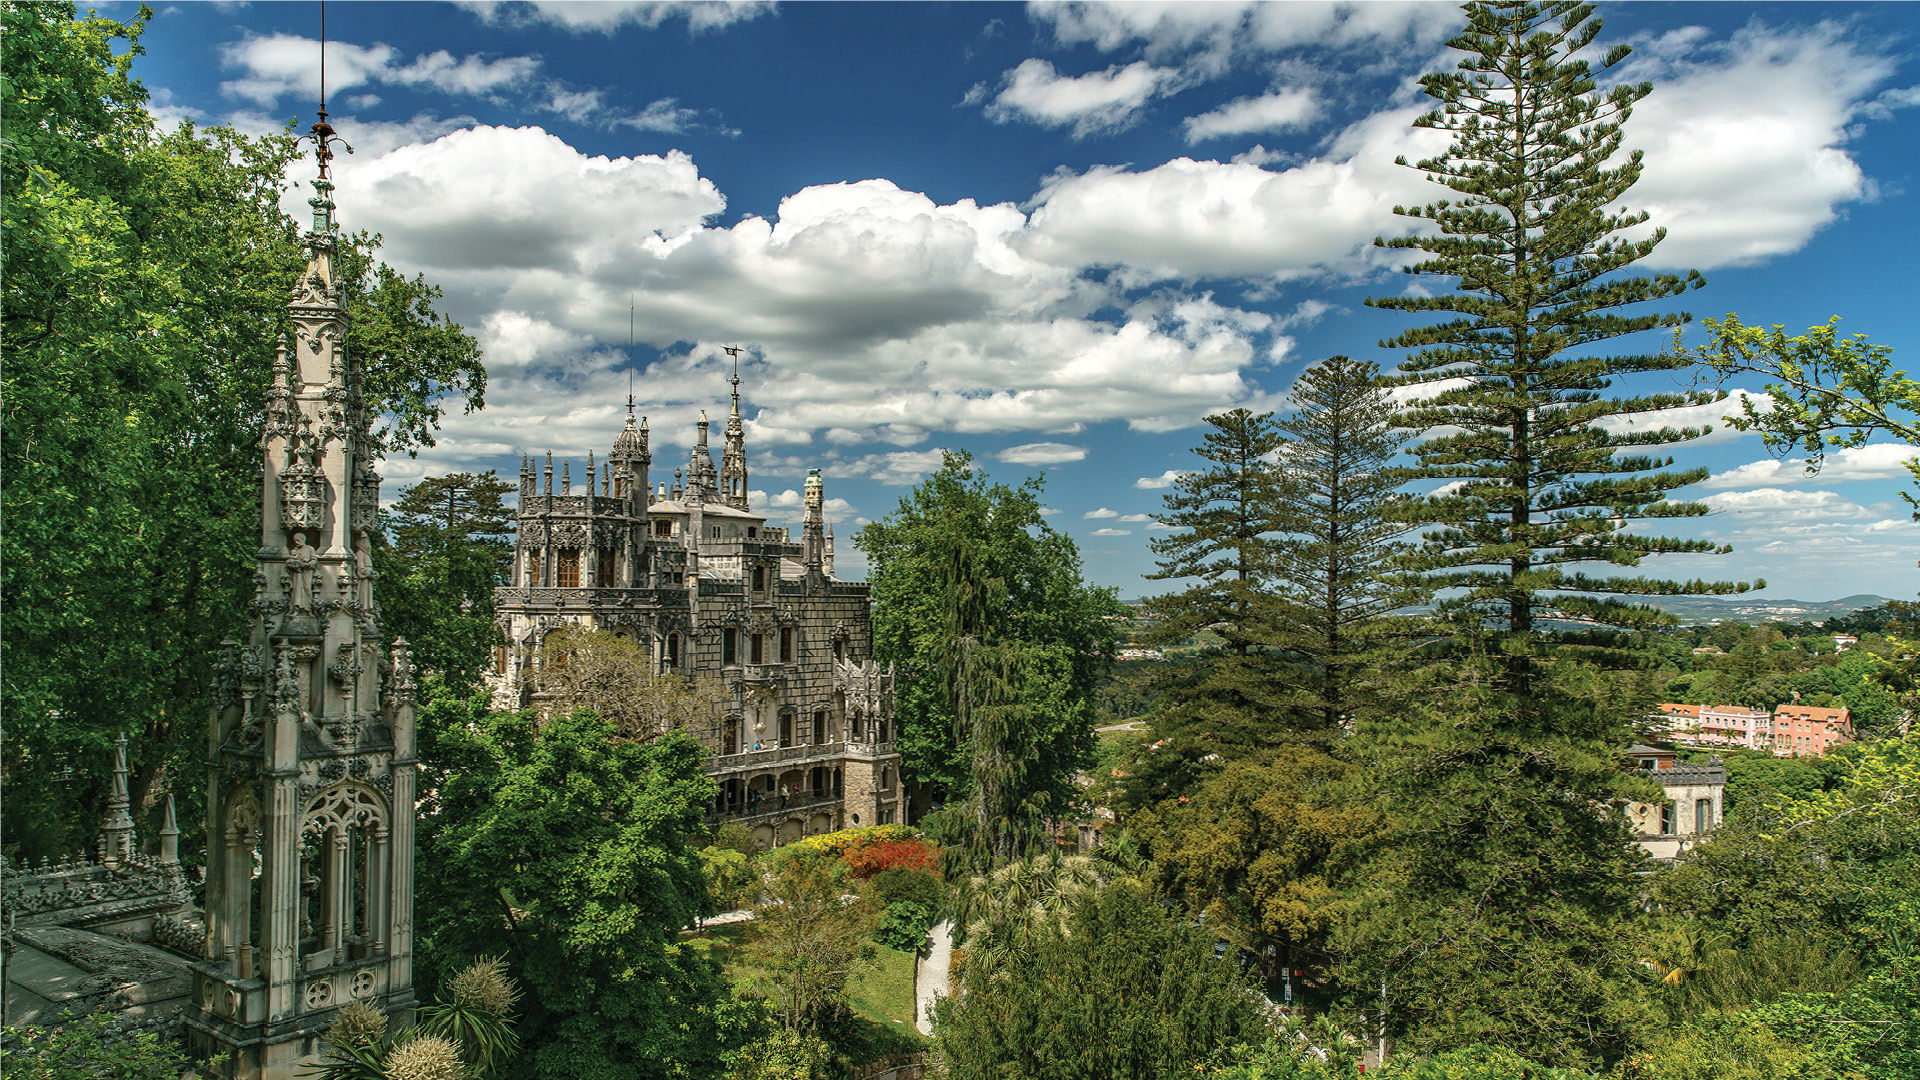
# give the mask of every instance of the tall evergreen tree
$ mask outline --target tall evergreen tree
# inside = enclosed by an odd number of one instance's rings
[[[1196,657],[1171,664],[1158,681],[1162,706],[1151,719],[1155,735],[1172,743],[1157,754],[1160,763],[1215,755],[1232,759],[1253,754],[1272,741],[1275,716],[1283,701],[1281,660],[1276,652],[1278,608],[1269,588],[1274,556],[1276,456],[1283,442],[1273,414],[1237,409],[1207,417],[1208,430],[1196,450],[1205,467],[1182,476],[1165,498],[1160,520],[1176,530],[1149,542],[1160,568],[1148,579],[1186,583],[1179,591],[1148,598],[1145,607],[1158,620],[1151,640],[1162,645],[1178,644],[1206,632],[1219,641]]]
[[[1409,436],[1394,428],[1394,406],[1373,364],[1337,355],[1305,371],[1290,393],[1291,414],[1277,426],[1289,438],[1281,455],[1273,511],[1281,535],[1273,546],[1273,583],[1280,602],[1278,646],[1298,665],[1287,687],[1289,725],[1328,732],[1379,714],[1394,697],[1387,677],[1397,645],[1404,645],[1410,625],[1392,613],[1419,600],[1419,590],[1407,584],[1392,564],[1405,548],[1402,478],[1392,461]]]
[[[1425,504],[1433,523],[1420,557],[1431,586],[1454,591],[1441,605],[1499,636],[1503,688],[1524,713],[1550,643],[1571,646],[1583,656],[1616,659],[1629,634],[1660,620],[1655,610],[1619,597],[1736,591],[1735,585],[1605,575],[1581,566],[1636,566],[1650,554],[1725,551],[1708,541],[1633,535],[1631,521],[1703,515],[1701,504],[1666,501],[1666,492],[1705,477],[1706,469],[1668,471],[1672,458],[1640,451],[1697,437],[1704,432],[1645,423],[1607,423],[1623,416],[1720,400],[1713,392],[1609,397],[1614,377],[1682,368],[1688,359],[1659,352],[1598,356],[1588,346],[1635,332],[1678,325],[1690,316],[1673,312],[1626,314],[1619,309],[1678,296],[1705,283],[1698,274],[1620,274],[1653,251],[1665,230],[1629,237],[1649,216],[1618,209],[1642,169],[1640,151],[1621,153],[1623,124],[1651,84],[1621,84],[1601,93],[1595,79],[1624,60],[1631,49],[1616,45],[1593,68],[1580,56],[1601,29],[1588,4],[1518,2],[1465,5],[1470,25],[1450,46],[1467,54],[1456,71],[1427,75],[1421,84],[1441,105],[1415,122],[1455,136],[1449,150],[1416,166],[1455,197],[1395,212],[1438,227],[1378,244],[1425,254],[1407,273],[1453,279],[1457,287],[1434,295],[1371,298],[1370,306],[1453,316],[1404,332],[1383,345],[1419,350],[1402,365],[1399,381],[1430,390],[1402,419],[1413,430],[1450,429],[1416,446],[1417,476],[1449,485]]]
[[[383,530],[377,535],[373,555],[380,582],[383,626],[389,635],[407,638],[423,670],[439,674],[455,686],[473,686],[501,638],[494,621],[493,588],[506,583],[511,572],[513,517],[501,498],[513,488],[490,470],[480,474],[459,473],[427,478],[404,490],[392,506],[383,511]]]
[[[1436,433],[1413,448],[1413,477],[1445,484],[1420,505],[1431,527],[1412,560],[1456,627],[1446,692],[1411,701],[1398,731],[1382,732],[1375,778],[1393,830],[1346,929],[1343,981],[1363,991],[1405,1046],[1424,1049],[1472,1041],[1507,1044],[1540,1061],[1588,1065],[1615,1059],[1629,1044],[1635,964],[1618,927],[1634,896],[1623,800],[1659,796],[1620,768],[1617,749],[1629,733],[1618,711],[1580,698],[1552,668],[1557,659],[1630,662],[1637,632],[1670,619],[1622,597],[1733,591],[1735,586],[1607,574],[1591,567],[1635,567],[1652,554],[1723,551],[1708,542],[1631,534],[1634,521],[1700,515],[1701,505],[1667,501],[1667,491],[1705,477],[1650,449],[1700,435],[1629,416],[1718,400],[1712,393],[1608,396],[1614,377],[1677,369],[1685,359],[1657,354],[1595,355],[1598,342],[1684,321],[1683,313],[1626,313],[1624,307],[1674,298],[1702,284],[1698,274],[1623,274],[1662,240],[1661,230],[1631,235],[1648,217],[1619,209],[1641,169],[1639,153],[1622,151],[1622,125],[1649,84],[1597,88],[1597,78],[1626,59],[1626,46],[1610,48],[1594,67],[1582,55],[1601,29],[1587,4],[1514,2],[1465,5],[1468,27],[1449,44],[1464,54],[1458,70],[1422,80],[1440,107],[1416,123],[1452,133],[1451,148],[1417,166],[1452,195],[1403,213],[1435,227],[1382,245],[1424,253],[1408,272],[1450,279],[1450,291],[1369,301],[1376,306],[1446,316],[1383,343],[1417,350],[1398,378],[1425,395],[1402,415],[1405,427]]]

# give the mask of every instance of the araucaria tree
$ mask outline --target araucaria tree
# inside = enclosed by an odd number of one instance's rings
[[[1205,467],[1182,476],[1165,498],[1160,520],[1174,530],[1149,542],[1160,568],[1148,578],[1186,583],[1179,591],[1148,598],[1147,610],[1158,618],[1154,641],[1180,643],[1205,630],[1220,642],[1192,660],[1173,665],[1157,680],[1162,706],[1152,719],[1154,735],[1172,742],[1155,756],[1160,760],[1184,760],[1211,755],[1234,759],[1254,754],[1271,742],[1273,720],[1282,703],[1280,660],[1275,651],[1279,610],[1268,587],[1274,556],[1276,454],[1284,441],[1272,414],[1236,409],[1206,417],[1209,429],[1196,451]]]
[[[1440,605],[1497,634],[1504,691],[1525,711],[1549,643],[1573,645],[1595,660],[1617,654],[1625,631],[1645,628],[1657,613],[1620,597],[1736,591],[1733,585],[1606,575],[1584,566],[1634,566],[1652,554],[1722,551],[1711,542],[1629,534],[1631,521],[1701,515],[1703,505],[1665,500],[1666,492],[1705,477],[1706,469],[1666,471],[1673,459],[1644,451],[1704,434],[1629,416],[1720,400],[1715,391],[1608,397],[1615,377],[1684,368],[1688,359],[1661,352],[1597,355],[1590,346],[1635,332],[1678,325],[1689,317],[1679,312],[1623,313],[1623,307],[1676,297],[1705,283],[1698,274],[1621,274],[1653,251],[1665,232],[1633,233],[1649,216],[1618,209],[1642,170],[1640,151],[1621,152],[1623,123],[1651,84],[1621,84],[1601,93],[1595,79],[1624,60],[1630,48],[1616,45],[1593,68],[1580,56],[1601,29],[1588,4],[1466,4],[1469,26],[1449,44],[1467,54],[1456,72],[1429,74],[1421,83],[1441,106],[1415,123],[1454,134],[1449,150],[1416,166],[1454,195],[1424,207],[1395,209],[1435,227],[1380,244],[1424,253],[1406,272],[1454,280],[1456,287],[1438,294],[1370,299],[1370,306],[1450,316],[1384,341],[1385,347],[1417,349],[1396,380],[1425,391],[1401,422],[1414,430],[1452,429],[1414,446],[1417,477],[1448,485],[1424,504],[1433,528],[1419,555],[1431,587],[1452,591]]]
[[[1622,150],[1622,125],[1648,84],[1598,89],[1597,78],[1626,58],[1626,46],[1610,49],[1594,67],[1581,57],[1600,31],[1589,5],[1522,3],[1467,5],[1459,69],[1422,80],[1440,107],[1416,123],[1452,133],[1451,148],[1417,166],[1450,193],[1446,199],[1400,212],[1433,227],[1383,245],[1424,253],[1408,272],[1449,280],[1445,291],[1369,301],[1376,306],[1444,316],[1384,344],[1417,349],[1398,380],[1421,393],[1401,423],[1433,434],[1412,449],[1415,478],[1444,484],[1421,504],[1430,527],[1413,560],[1452,621],[1458,660],[1450,693],[1417,703],[1383,749],[1376,773],[1394,831],[1347,937],[1346,984],[1370,990],[1391,1029],[1413,1049],[1469,1040],[1510,1045],[1542,1061],[1591,1064],[1620,1054],[1630,1029],[1634,958],[1622,947],[1618,921],[1632,899],[1628,837],[1618,803],[1640,792],[1616,764],[1625,724],[1560,690],[1553,660],[1632,661],[1634,633],[1665,618],[1623,596],[1735,591],[1736,586],[1606,574],[1597,567],[1633,568],[1653,554],[1719,551],[1709,542],[1632,534],[1634,521],[1700,515],[1700,505],[1667,501],[1667,491],[1705,477],[1705,470],[1677,470],[1655,449],[1701,434],[1658,424],[1657,410],[1718,400],[1712,392],[1609,397],[1614,378],[1679,368],[1685,359],[1656,354],[1599,355],[1595,345],[1635,332],[1677,325],[1685,314],[1622,310],[1679,296],[1702,283],[1697,274],[1629,275],[1663,238],[1660,230],[1637,232],[1648,216],[1619,209],[1641,170],[1640,154]]]
[[[1329,733],[1380,717],[1396,698],[1387,675],[1396,646],[1404,645],[1409,625],[1393,613],[1420,600],[1420,592],[1397,573],[1394,563],[1406,546],[1401,476],[1393,461],[1408,436],[1394,428],[1394,406],[1372,364],[1337,355],[1305,371],[1290,393],[1291,413],[1277,426],[1287,438],[1274,486],[1274,519],[1280,535],[1272,546],[1273,583],[1280,616],[1276,643],[1293,664],[1284,699],[1289,728]]]

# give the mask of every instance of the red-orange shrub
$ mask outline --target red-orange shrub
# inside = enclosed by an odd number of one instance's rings
[[[843,857],[855,877],[863,879],[887,869],[902,869],[938,873],[938,850],[918,839],[902,839],[875,842],[847,850]]]

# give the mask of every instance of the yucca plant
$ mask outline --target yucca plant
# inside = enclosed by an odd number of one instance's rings
[[[508,1014],[520,995],[512,979],[507,975],[503,957],[478,959],[448,982],[439,1001],[420,1010],[417,1031],[424,1035],[446,1038],[460,1048],[462,1058],[471,1065],[474,1076],[489,1077],[517,1050],[518,1040]]]
[[[383,1063],[388,1048],[385,1041],[387,1022],[382,1012],[362,1002],[353,1002],[341,1010],[326,1035],[325,1061],[305,1072],[309,1080],[387,1080]]]
[[[381,1080],[468,1080],[471,1075],[462,1058],[459,1044],[452,1039],[436,1035],[419,1034],[416,1027],[414,1037],[394,1047],[387,1056]]]

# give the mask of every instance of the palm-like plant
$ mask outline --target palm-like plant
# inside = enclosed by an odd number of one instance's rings
[[[956,900],[955,922],[965,927],[971,967],[989,976],[1022,951],[1034,933],[1059,933],[1075,903],[1100,885],[1102,879],[1094,860],[1086,856],[1061,856],[1057,853],[1013,862],[965,881]]]
[[[489,1076],[516,1051],[519,1043],[508,1014],[520,995],[511,978],[506,975],[503,957],[478,959],[448,982],[443,999],[421,1010],[417,1031],[424,1035],[443,1037],[458,1046],[477,1077]]]

